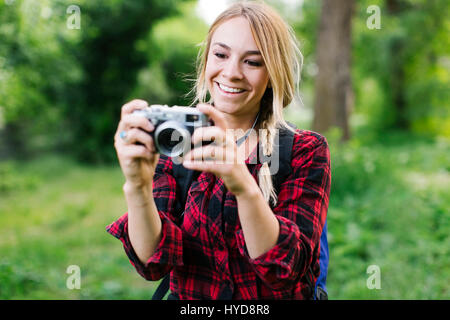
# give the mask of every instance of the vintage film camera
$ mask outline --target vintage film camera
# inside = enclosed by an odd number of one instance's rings
[[[191,148],[191,136],[196,128],[213,125],[209,117],[201,112],[197,108],[176,106],[170,107],[166,105],[152,105],[144,109],[134,111],[133,114],[145,117],[155,126],[155,130],[150,133],[153,139],[156,150],[161,154],[171,157],[177,157],[186,154]]]

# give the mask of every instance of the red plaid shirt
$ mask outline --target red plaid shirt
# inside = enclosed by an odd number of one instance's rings
[[[272,209],[280,224],[279,238],[276,245],[267,252],[254,259],[249,257],[238,215],[236,198],[226,188],[222,180],[210,173],[203,172],[192,184],[186,202],[184,217],[174,213],[177,194],[176,182],[172,174],[173,163],[170,158],[161,156],[154,177],[153,194],[162,222],[162,238],[154,253],[145,264],[138,259],[129,240],[126,214],[107,227],[107,231],[122,242],[128,258],[139,274],[148,280],[158,280],[171,271],[170,289],[181,299],[220,299],[226,297],[230,299],[310,299],[312,294],[310,283],[314,284],[320,271],[319,267],[320,237],[325,221],[328,207],[330,187],[330,162],[328,145],[325,138],[314,132],[299,130],[294,139],[291,164],[293,171],[281,185],[277,205]],[[252,161],[257,154],[256,147],[245,163],[255,179],[262,164]]]

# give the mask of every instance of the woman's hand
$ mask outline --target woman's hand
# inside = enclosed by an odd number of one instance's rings
[[[201,171],[211,172],[223,180],[228,190],[236,196],[245,192],[252,184],[254,180],[247,168],[243,154],[238,154],[236,144],[233,133],[226,129],[226,124],[223,115],[216,109],[210,105],[206,104],[199,104],[197,107],[200,111],[207,115],[213,120],[215,125],[210,127],[202,127],[195,130],[192,136],[192,144],[201,146],[193,149],[186,154],[183,158],[183,164],[186,168]],[[201,145],[202,141],[212,141],[214,142],[202,147]]]
[[[122,171],[126,179],[126,183],[129,187],[138,188],[151,185],[157,162],[158,164],[159,154],[155,152],[153,140],[149,133],[155,129],[152,123],[146,118],[132,114],[132,112],[139,109],[143,109],[148,106],[148,102],[141,100],[134,100],[122,106],[121,114],[121,118],[114,138],[115,142],[114,144]]]

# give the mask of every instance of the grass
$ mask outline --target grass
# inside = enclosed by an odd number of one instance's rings
[[[394,134],[384,136],[382,142],[366,145],[357,141],[341,147],[331,147],[333,161],[332,176],[333,181],[329,212],[330,261],[329,278],[329,292],[332,297],[339,299],[448,299],[450,295],[450,164],[450,146],[447,140],[429,140]],[[370,265],[380,266],[381,276],[381,289],[368,289],[366,283],[369,276],[366,271]]]
[[[331,299],[450,299],[450,143],[445,140],[430,140],[401,135],[386,135],[383,139],[369,142],[356,139],[345,145],[340,145],[329,138],[332,160],[333,179],[328,222],[331,259],[328,278],[328,290]],[[27,162],[0,162],[0,299],[150,299],[155,283],[146,281],[136,273],[126,257],[119,241],[106,233],[105,226],[125,212],[126,208],[121,189],[123,178],[117,165],[110,167],[90,167],[81,165],[61,156],[50,155]],[[66,272],[69,265],[78,265],[81,271],[81,289],[69,290],[65,284],[69,276]],[[381,289],[367,289],[366,282],[369,276],[367,269],[372,264],[380,267]]]
[[[123,199],[121,187],[123,179],[118,168],[100,168],[84,167],[64,158],[54,156],[50,156],[27,163],[11,163],[3,164],[3,176],[10,176],[8,184],[3,183],[0,205],[0,230],[2,234],[0,241],[0,299],[113,299],[124,298],[149,299],[153,284],[142,280],[133,270],[132,266],[125,257],[121,244],[105,231],[105,226],[125,212],[126,208]],[[79,265],[81,272],[81,290],[68,290],[65,282],[69,276],[66,272],[68,265]]]

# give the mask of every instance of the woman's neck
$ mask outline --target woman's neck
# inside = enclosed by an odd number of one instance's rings
[[[242,115],[234,116],[236,115],[225,114],[226,130],[233,130],[235,140],[241,138],[247,133],[250,128],[256,128],[256,124],[257,120],[258,112],[254,114],[248,115],[246,116]]]

